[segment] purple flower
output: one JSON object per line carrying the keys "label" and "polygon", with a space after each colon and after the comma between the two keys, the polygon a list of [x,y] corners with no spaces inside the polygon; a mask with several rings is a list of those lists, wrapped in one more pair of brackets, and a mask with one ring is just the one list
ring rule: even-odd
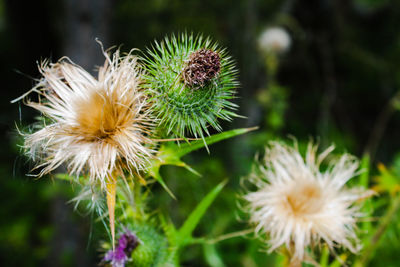
{"label": "purple flower", "polygon": [[130,255],[135,248],[139,245],[139,241],[135,234],[134,234],[128,230],[120,237],[120,238],[118,241],[118,247],[119,247],[124,250],[125,254]]}
{"label": "purple flower", "polygon": [[109,250],[105,255],[103,259],[103,261],[110,262],[112,266],[113,267],[125,267],[125,264],[133,250],[139,245],[139,241],[135,234],[134,234],[128,230],[123,234],[121,235],[119,239],[116,247],[114,251],[113,250]]}

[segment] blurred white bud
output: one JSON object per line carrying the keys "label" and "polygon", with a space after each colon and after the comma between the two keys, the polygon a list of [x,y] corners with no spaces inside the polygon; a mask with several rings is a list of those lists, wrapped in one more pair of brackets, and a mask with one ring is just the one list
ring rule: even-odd
{"label": "blurred white bud", "polygon": [[268,53],[283,53],[287,51],[290,47],[291,45],[291,39],[289,34],[284,28],[280,27],[269,27],[271,28],[266,28],[261,34],[258,40],[258,43],[259,47],[263,52]]}

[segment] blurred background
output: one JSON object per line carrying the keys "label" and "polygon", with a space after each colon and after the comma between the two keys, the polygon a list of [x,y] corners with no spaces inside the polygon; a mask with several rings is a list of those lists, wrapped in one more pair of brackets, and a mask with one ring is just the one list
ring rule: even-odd
{"label": "blurred background", "polygon": [[[201,150],[184,159],[204,176],[199,178],[179,168],[167,167],[162,170],[169,186],[179,199],[174,200],[158,186],[154,186],[152,203],[164,210],[170,210],[172,218],[179,224],[204,195],[220,181],[229,178],[229,182],[196,231],[197,236],[214,236],[249,227],[238,219],[237,196],[241,189],[240,178],[249,173],[254,156],[268,141],[293,135],[303,144],[311,138],[319,141],[322,147],[335,143],[339,151],[347,151],[360,157],[367,152],[371,155],[373,169],[380,163],[400,174],[400,115],[398,111],[400,106],[400,1],[390,0],[235,0],[66,0],[50,1],[0,0],[0,75],[1,79],[0,146],[0,266],[96,266],[102,257],[98,250],[100,240],[105,238],[102,224],[88,216],[73,211],[73,204],[67,202],[74,196],[74,188],[50,177],[38,179],[27,175],[33,165],[21,152],[22,139],[17,132],[17,127],[23,128],[34,122],[37,113],[20,102],[13,104],[9,102],[31,89],[39,75],[36,63],[49,57],[54,62],[64,55],[93,73],[96,65],[101,65],[104,60],[100,47],[95,38],[103,42],[105,48],[116,45],[126,52],[135,47],[144,51],[151,43],[173,33],[189,32],[200,33],[210,37],[226,48],[237,63],[241,85],[236,101],[240,107],[238,113],[248,118],[222,124],[225,129],[260,125],[259,131],[211,146],[211,155]],[[275,258],[261,250],[262,243],[248,239],[236,238],[205,247],[193,246],[184,253],[182,266],[273,266]],[[370,266],[398,266],[400,245],[400,217],[392,222],[391,228],[386,232]],[[290,42],[284,50],[266,52],[260,44],[262,33],[270,27],[277,27],[287,34]]]}

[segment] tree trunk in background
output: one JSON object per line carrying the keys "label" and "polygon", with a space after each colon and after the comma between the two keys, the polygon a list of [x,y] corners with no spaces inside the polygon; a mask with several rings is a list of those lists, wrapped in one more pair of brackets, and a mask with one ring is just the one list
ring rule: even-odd
{"label": "tree trunk in background", "polygon": [[72,59],[73,61],[89,71],[92,71],[96,65],[102,65],[104,61],[104,57],[102,53],[100,45],[96,42],[96,38],[101,41],[106,49],[109,47],[109,34],[112,9],[112,0],[64,0],[65,8],[65,22],[64,24],[65,38],[62,43],[64,54]]}
{"label": "tree trunk in background", "polygon": [[[94,72],[96,66],[102,65],[105,59],[102,53],[101,46],[96,42],[96,38],[103,43],[106,50],[109,45],[109,27],[111,20],[112,0],[63,0],[64,15],[61,23],[64,34],[61,38],[62,55],[69,57],[73,62],[79,65],[96,76]],[[51,209],[51,217],[53,226],[55,227],[51,249],[47,262],[47,266],[74,266],[79,267],[96,266],[99,261],[99,258],[91,259],[87,246],[89,244],[90,228],[87,221],[78,220],[80,221],[73,220],[74,216],[73,205],[67,203],[69,199],[63,196],[56,196],[52,203]],[[95,242],[91,246],[98,246]],[[93,247],[89,247],[90,250],[94,250]]]}

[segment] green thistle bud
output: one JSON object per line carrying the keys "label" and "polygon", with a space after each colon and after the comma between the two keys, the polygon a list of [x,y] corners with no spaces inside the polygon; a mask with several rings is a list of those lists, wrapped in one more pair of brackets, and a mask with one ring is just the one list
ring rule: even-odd
{"label": "green thistle bud", "polygon": [[228,100],[234,99],[235,90],[239,85],[236,78],[237,72],[231,59],[224,49],[220,49],[218,45],[200,36],[182,34],[180,37],[165,38],[161,43],[155,42],[153,49],[148,51],[150,56],[145,58],[148,73],[145,78],[148,88],[154,97],[154,110],[160,122],[160,126],[166,130],[167,134],[179,137],[184,137],[188,134],[198,137],[204,137],[204,133],[209,134],[207,128],[210,124],[215,130],[222,131],[217,119],[230,120],[237,115],[233,112],[238,106]]}
{"label": "green thistle bud", "polygon": [[139,245],[132,251],[131,257],[131,261],[126,266],[147,267],[151,266],[155,267],[160,266],[170,266],[171,258],[168,248],[168,242],[166,238],[158,232],[155,228],[150,225],[135,225],[130,227],[137,237],[139,241]]}

